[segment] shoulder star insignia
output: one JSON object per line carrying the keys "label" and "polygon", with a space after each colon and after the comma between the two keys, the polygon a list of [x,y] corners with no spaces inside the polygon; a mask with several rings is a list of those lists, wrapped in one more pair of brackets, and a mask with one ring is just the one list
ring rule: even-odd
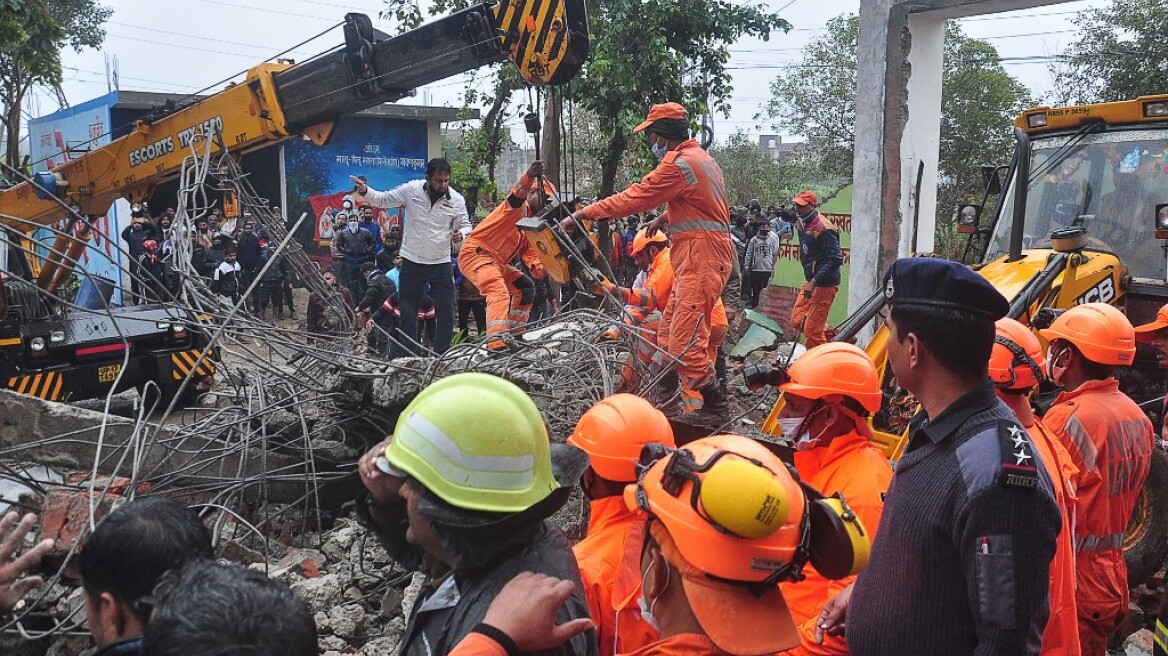
{"label": "shoulder star insignia", "polygon": [[1031,455],[1025,452],[1025,449],[1019,449],[1019,452],[1013,454],[1016,460],[1016,465],[1022,465],[1027,463],[1031,459]]}
{"label": "shoulder star insignia", "polygon": [[1011,425],[1008,429],[1011,441],[1013,442],[1015,448],[1022,450],[1022,446],[1026,441],[1026,434],[1024,430],[1015,425]]}

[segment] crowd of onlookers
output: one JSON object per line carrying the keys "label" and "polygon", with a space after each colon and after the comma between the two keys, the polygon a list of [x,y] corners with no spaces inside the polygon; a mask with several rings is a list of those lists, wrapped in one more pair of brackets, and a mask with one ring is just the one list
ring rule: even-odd
{"label": "crowd of onlookers", "polygon": [[[292,289],[292,273],[268,234],[262,230],[249,212],[243,212],[241,217],[227,217],[214,207],[207,216],[196,219],[192,230],[190,262],[195,272],[206,280],[213,292],[235,303],[256,283],[247,299],[247,308],[263,318],[271,307],[274,319],[283,319],[286,307],[289,318],[296,318]],[[144,206],[134,205],[130,225],[123,230],[121,236],[130,257],[130,284],[128,304],[155,302],[172,299],[178,290],[181,278],[175,260],[174,208],[168,208],[152,220]],[[280,207],[272,210],[279,216]]]}

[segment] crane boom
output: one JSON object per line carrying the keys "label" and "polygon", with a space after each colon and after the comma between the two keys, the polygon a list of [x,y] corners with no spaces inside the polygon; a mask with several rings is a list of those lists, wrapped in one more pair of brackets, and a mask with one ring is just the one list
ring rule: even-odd
{"label": "crane boom", "polygon": [[559,84],[571,78],[581,67],[589,51],[588,25],[584,0],[505,0],[473,6],[394,37],[379,39],[367,15],[347,14],[344,27],[345,41],[343,48],[298,65],[283,62],[259,64],[248,71],[244,81],[181,107],[139,119],[134,132],[91,151],[39,177],[37,186],[26,182],[0,192],[0,224],[25,232],[60,218],[63,210],[50,194],[79,206],[81,215],[101,215],[121,195],[135,202],[147,198],[157,184],[176,177],[194,141],[222,133],[224,146],[231,152],[248,152],[298,134],[321,145],[328,141],[339,117],[409,95],[414,88],[492,63],[510,60],[529,84]]}

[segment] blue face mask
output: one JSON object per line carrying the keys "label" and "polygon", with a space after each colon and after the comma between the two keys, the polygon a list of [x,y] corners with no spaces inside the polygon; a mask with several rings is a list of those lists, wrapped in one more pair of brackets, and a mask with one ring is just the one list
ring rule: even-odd
{"label": "blue face mask", "polygon": [[651,149],[654,155],[659,159],[663,158],[668,151],[667,147],[657,142],[651,143]]}

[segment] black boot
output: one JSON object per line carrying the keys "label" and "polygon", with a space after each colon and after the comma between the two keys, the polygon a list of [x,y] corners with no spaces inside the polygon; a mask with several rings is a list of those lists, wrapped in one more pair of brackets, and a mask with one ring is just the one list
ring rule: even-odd
{"label": "black boot", "polygon": [[726,412],[729,407],[728,398],[725,392],[722,388],[717,378],[713,378],[705,385],[699,389],[703,398],[703,410],[717,413]]}

